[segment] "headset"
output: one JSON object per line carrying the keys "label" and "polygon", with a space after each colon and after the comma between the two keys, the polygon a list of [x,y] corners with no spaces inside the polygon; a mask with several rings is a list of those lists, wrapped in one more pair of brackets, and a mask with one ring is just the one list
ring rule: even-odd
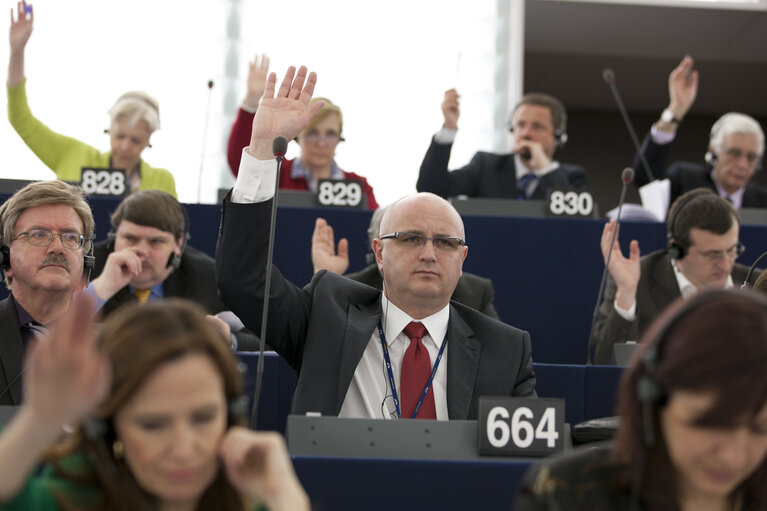
{"label": "headset", "polygon": [[[514,133],[514,115],[521,105],[526,104],[548,108],[551,112],[552,120],[559,119],[554,128],[554,140],[557,148],[563,148],[568,140],[568,135],[566,131],[567,121],[567,114],[564,105],[556,98],[547,94],[541,93],[529,93],[524,95],[522,99],[511,113],[508,119],[508,125],[510,133]],[[528,103],[528,99],[534,99]]]}
{"label": "headset", "polygon": [[664,346],[669,332],[683,319],[694,310],[707,303],[730,296],[744,297],[749,300],[754,301],[764,308],[767,315],[767,302],[762,299],[760,295],[749,292],[745,293],[735,288],[725,288],[708,290],[702,293],[698,293],[686,300],[649,342],[649,346],[642,355],[638,365],[638,374],[636,390],[637,396],[642,408],[643,426],[643,438],[645,447],[650,448],[656,445],[653,410],[665,404],[669,396],[669,390],[666,386],[657,376],[657,369],[662,358]]}
{"label": "headset", "polygon": [[673,208],[673,215],[668,216],[667,231],[667,248],[668,254],[671,259],[682,259],[687,254],[687,248],[681,244],[676,239],[676,222],[680,211],[684,209],[689,203],[696,199],[700,195],[694,194],[688,194],[677,199],[676,207]]}
{"label": "headset", "polygon": [[[175,252],[171,252],[164,268],[173,268],[174,271],[180,267],[182,261],[182,257],[191,236],[189,229],[189,218],[186,209],[182,204],[177,202],[179,208],[183,217],[183,231],[180,249],[178,254]],[[116,234],[115,226],[113,224],[107,234],[107,248],[109,252],[113,252],[117,235]]]}
{"label": "headset", "polygon": [[[94,247],[93,238],[89,238],[85,237],[85,242],[90,244],[88,252],[84,254],[83,270],[89,274],[95,266]],[[0,246],[0,270],[7,271],[11,269],[10,255],[10,247],[4,244],[4,240],[4,238],[0,237],[0,242],[4,245]],[[2,225],[0,223],[0,229],[2,229]]]}

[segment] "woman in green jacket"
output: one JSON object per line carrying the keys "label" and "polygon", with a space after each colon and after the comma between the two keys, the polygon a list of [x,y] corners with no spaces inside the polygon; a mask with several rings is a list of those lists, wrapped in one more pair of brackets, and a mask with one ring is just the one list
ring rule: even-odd
{"label": "woman in green jacket", "polygon": [[10,43],[10,54],[7,84],[9,120],[16,131],[31,150],[62,180],[80,183],[83,168],[111,168],[124,170],[128,192],[146,189],[158,189],[177,197],[174,178],[168,170],[150,166],[140,158],[145,147],[150,147],[150,136],[159,126],[159,106],[156,100],[142,91],[134,91],[123,94],[110,110],[111,125],[108,130],[111,148],[110,152],[102,152],[85,143],[52,131],[32,114],[27,101],[24,71],[25,48],[33,29],[34,14],[31,5],[19,1],[15,20],[11,10]]}

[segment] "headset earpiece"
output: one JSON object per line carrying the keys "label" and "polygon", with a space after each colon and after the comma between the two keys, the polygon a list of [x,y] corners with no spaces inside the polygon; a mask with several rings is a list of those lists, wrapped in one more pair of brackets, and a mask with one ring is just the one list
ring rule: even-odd
{"label": "headset earpiece", "polygon": [[704,159],[707,164],[711,166],[715,166],[718,158],[716,153],[709,149],[704,155]]}
{"label": "headset earpiece", "polygon": [[669,233],[667,249],[668,256],[672,259],[682,259],[686,254],[685,247],[678,243]]}

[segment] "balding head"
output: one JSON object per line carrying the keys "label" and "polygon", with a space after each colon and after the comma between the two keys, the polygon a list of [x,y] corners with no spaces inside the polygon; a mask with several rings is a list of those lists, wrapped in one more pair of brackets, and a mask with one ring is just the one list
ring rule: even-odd
{"label": "balding head", "polygon": [[445,200],[431,193],[420,193],[402,198],[390,206],[382,218],[379,236],[373,243],[377,263],[384,279],[384,291],[388,299],[415,319],[420,319],[438,311],[447,305],[457,283],[468,248],[463,245],[445,250],[445,244],[440,244],[440,250],[429,240],[422,244],[401,237],[384,239],[380,237],[397,233],[413,233],[431,237],[448,237],[465,239],[463,222],[456,210]]}

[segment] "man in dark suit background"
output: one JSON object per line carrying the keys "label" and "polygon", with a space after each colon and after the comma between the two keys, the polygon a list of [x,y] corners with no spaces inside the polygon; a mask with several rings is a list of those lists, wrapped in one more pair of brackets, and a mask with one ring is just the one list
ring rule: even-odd
{"label": "man in dark suit background", "polygon": [[[432,194],[421,194],[400,200],[392,206],[382,220],[382,235],[373,242],[377,264],[384,277],[384,293],[328,271],[319,271],[305,288],[299,289],[273,269],[270,293],[267,342],[300,373],[292,407],[293,413],[302,414],[309,411],[340,417],[414,417],[448,419],[476,419],[480,395],[534,396],[535,377],[532,370],[530,335],[450,300],[467,253],[461,218],[448,202]],[[270,218],[276,168],[272,145],[275,136],[294,137],[323,104],[308,105],[317,77],[303,69],[290,68],[275,97],[275,74],[271,74],[254,123],[250,146],[245,151],[236,183],[224,206],[216,260],[217,281],[222,300],[253,330],[261,329]],[[412,372],[413,365],[422,366],[426,361],[426,372]],[[402,396],[400,409],[394,395]]]}
{"label": "man in dark suit background", "polygon": [[455,89],[446,91],[442,107],[444,122],[442,129],[435,134],[422,163],[416,187],[419,192],[432,192],[445,198],[461,195],[472,197],[546,200],[548,192],[555,189],[573,189],[580,191],[588,191],[588,181],[585,169],[580,166],[561,164],[553,159],[555,150],[566,142],[566,110],[559,100],[547,94],[539,93],[527,93],[512,111],[509,127],[515,137],[511,154],[476,153],[469,164],[457,170],[447,171],[452,145],[457,133],[457,124],[459,116],[459,97]]}
{"label": "man in dark suit background", "polygon": [[[737,213],[731,204],[707,189],[696,189],[681,196],[671,207],[667,221],[668,248],[641,257],[637,240],[631,242],[629,259],[623,256],[616,236],[610,259],[608,281],[591,341],[595,351],[594,361],[598,364],[611,364],[613,357],[613,345],[617,342],[638,341],[649,326],[668,305],[680,296],[688,296],[704,288],[722,288],[742,284],[749,268],[734,262],[744,248],[739,242],[739,221]],[[601,241],[603,255],[606,261],[616,222],[610,221],[604,228]]]}
{"label": "man in dark suit background", "polygon": [[141,303],[166,297],[180,297],[194,301],[210,314],[209,320],[218,326],[233,348],[240,350],[258,350],[257,337],[233,322],[236,332],[231,332],[231,324],[213,315],[226,310],[218,297],[215,282],[213,258],[187,244],[188,233],[187,216],[181,204],[169,194],[156,190],[145,190],[131,194],[120,203],[110,218],[112,227],[107,240],[95,245],[96,264],[93,281],[88,288],[95,296],[103,318],[107,317],[120,306],[131,303]]}
{"label": "man in dark suit background", "polygon": [[[382,289],[383,280],[375,260],[375,255],[372,251],[373,241],[379,237],[381,220],[389,206],[382,206],[373,212],[368,230],[368,246],[371,251],[365,255],[369,264],[361,271],[345,274],[349,266],[348,243],[347,239],[340,239],[336,250],[333,230],[323,218],[317,218],[312,239],[311,255],[314,273],[323,269],[329,270],[380,290]],[[495,319],[499,319],[498,314],[493,304],[494,290],[492,280],[466,272],[462,272],[451,299],[481,312]]]}
{"label": "man in dark suit background", "polygon": [[[666,169],[668,153],[680,125],[696,99],[698,84],[698,72],[693,69],[694,61],[687,55],[669,75],[669,104],[646,137],[641,149],[655,178],[668,178],[671,186],[670,205],[682,194],[699,187],[707,188],[731,202],[735,208],[767,208],[767,189],[750,181],[761,162],[764,149],[764,133],[758,122],[746,114],[731,112],[720,117],[711,128],[708,151],[705,155],[705,164],[680,161],[674,162]],[[634,161],[635,183],[641,186],[650,181],[641,160],[636,154]]]}
{"label": "man in dark suit background", "polygon": [[86,255],[90,250],[94,227],[94,222],[90,207],[85,200],[81,189],[60,181],[42,181],[29,184],[17,192],[0,207],[0,263],[10,295],[0,302],[0,405],[19,405],[22,398],[22,377],[25,353],[30,343],[39,338],[68,310],[74,293],[82,288],[87,279],[83,274]]}

